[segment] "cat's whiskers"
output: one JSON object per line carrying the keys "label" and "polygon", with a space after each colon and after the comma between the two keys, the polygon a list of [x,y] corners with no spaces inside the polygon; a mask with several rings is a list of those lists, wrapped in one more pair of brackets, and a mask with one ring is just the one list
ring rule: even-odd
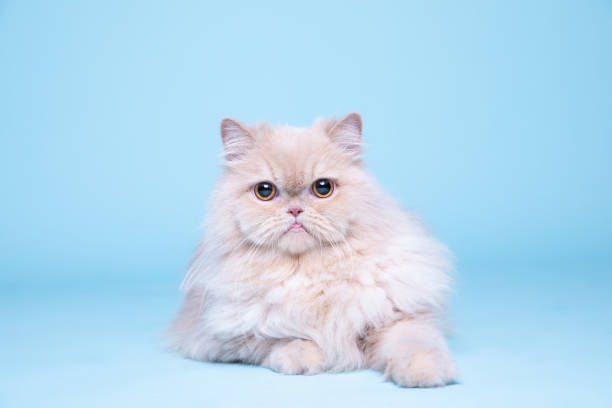
{"label": "cat's whiskers", "polygon": [[[331,248],[334,253],[338,258],[338,262],[342,265],[345,261],[342,251],[336,244],[333,240],[327,237],[327,235],[323,234],[324,239],[325,239]],[[327,231],[331,230],[335,231],[332,227],[328,227]]]}
{"label": "cat's whiskers", "polygon": [[354,260],[354,256],[353,258],[354,251],[348,240],[345,235],[341,235],[343,243],[348,247],[348,252],[350,257],[351,269],[350,274],[351,278],[354,277],[354,265],[355,267]]}
{"label": "cat's whiskers", "polygon": [[316,229],[318,233],[322,236],[332,249],[337,257],[340,263],[344,263],[346,259],[345,258],[343,252],[337,245],[336,241],[328,237],[328,235],[338,236],[342,239],[345,239],[338,229],[334,227],[332,223],[325,217],[315,212],[312,213],[311,218],[315,223],[317,227]]}
{"label": "cat's whiskers", "polygon": [[256,231],[254,236],[249,237],[249,239],[253,245],[249,250],[247,254],[246,261],[247,265],[251,265],[252,257],[257,254],[259,250],[265,247],[265,244],[269,243],[272,233],[277,231],[280,226],[286,223],[284,220],[277,220],[267,224],[263,229]]}
{"label": "cat's whiskers", "polygon": [[320,251],[320,255],[322,259],[323,256],[323,249],[322,242],[318,234],[314,235],[313,235],[317,240],[319,243]]}
{"label": "cat's whiskers", "polygon": [[[262,247],[262,244],[266,242],[257,236],[257,232],[261,232],[256,230],[251,233],[245,233],[243,238],[235,245],[231,248],[228,255],[231,256],[236,255],[236,252],[242,249],[246,252],[240,256],[246,258],[246,264],[251,266],[252,259]],[[233,294],[236,296],[242,293],[241,279],[233,279]],[[278,223],[271,225],[266,225],[266,231],[274,228]]]}

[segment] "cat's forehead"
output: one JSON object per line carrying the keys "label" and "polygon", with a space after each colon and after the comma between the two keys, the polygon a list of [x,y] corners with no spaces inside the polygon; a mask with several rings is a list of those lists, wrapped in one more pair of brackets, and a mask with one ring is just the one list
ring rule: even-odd
{"label": "cat's forehead", "polygon": [[282,126],[284,127],[271,128],[257,135],[255,148],[253,154],[248,159],[256,173],[256,177],[265,178],[280,184],[285,188],[291,190],[301,189],[304,185],[312,183],[314,179],[322,177],[335,177],[342,167],[344,161],[342,155],[334,147],[326,134],[316,129],[307,129]]}

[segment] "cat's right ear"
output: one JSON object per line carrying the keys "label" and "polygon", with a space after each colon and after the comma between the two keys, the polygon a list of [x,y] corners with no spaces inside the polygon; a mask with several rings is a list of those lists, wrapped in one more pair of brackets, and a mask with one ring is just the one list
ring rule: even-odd
{"label": "cat's right ear", "polygon": [[241,158],[253,144],[254,139],[247,127],[237,120],[230,118],[225,118],[221,121],[220,130],[224,152],[224,156],[227,161],[233,161]]}

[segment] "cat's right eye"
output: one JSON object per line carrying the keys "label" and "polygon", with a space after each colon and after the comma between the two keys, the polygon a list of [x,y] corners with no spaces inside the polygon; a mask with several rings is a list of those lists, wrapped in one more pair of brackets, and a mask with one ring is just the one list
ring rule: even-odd
{"label": "cat's right eye", "polygon": [[263,201],[268,201],[272,199],[276,194],[276,188],[274,184],[270,182],[260,182],[254,186],[254,192],[257,198]]}

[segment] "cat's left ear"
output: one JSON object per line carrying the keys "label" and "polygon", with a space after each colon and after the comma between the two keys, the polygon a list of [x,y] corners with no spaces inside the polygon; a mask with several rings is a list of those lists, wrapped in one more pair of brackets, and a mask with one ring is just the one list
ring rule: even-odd
{"label": "cat's left ear", "polygon": [[330,138],[345,151],[352,154],[357,155],[361,155],[362,139],[362,120],[359,113],[354,112],[348,114],[334,124],[329,133]]}

